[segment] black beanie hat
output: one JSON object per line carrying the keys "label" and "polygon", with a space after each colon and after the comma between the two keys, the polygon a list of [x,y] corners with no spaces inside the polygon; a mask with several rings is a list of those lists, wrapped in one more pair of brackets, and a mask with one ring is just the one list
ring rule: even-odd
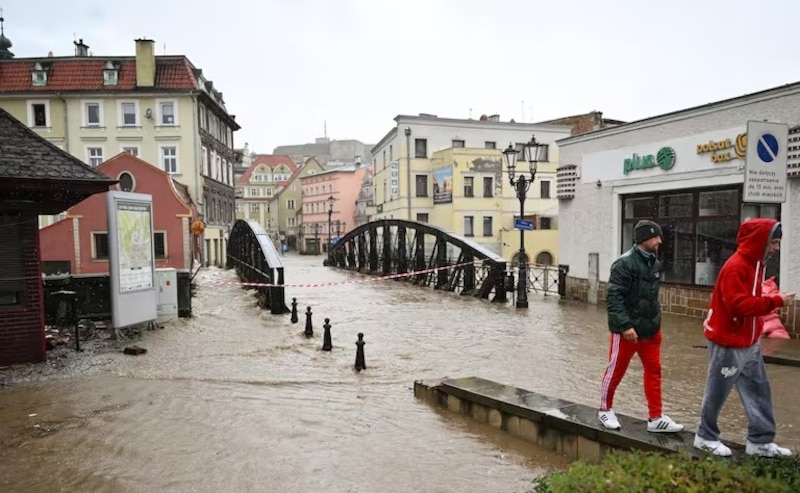
{"label": "black beanie hat", "polygon": [[780,223],[778,223],[774,231],[773,232],[771,240],[772,239],[781,239],[782,237],[782,227]]}
{"label": "black beanie hat", "polygon": [[661,227],[655,222],[647,220],[641,220],[635,225],[634,232],[634,244],[640,244],[654,237],[663,235]]}

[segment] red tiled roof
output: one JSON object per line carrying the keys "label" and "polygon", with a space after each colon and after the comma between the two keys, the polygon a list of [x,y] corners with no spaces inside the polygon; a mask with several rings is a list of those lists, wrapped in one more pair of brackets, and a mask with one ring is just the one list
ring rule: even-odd
{"label": "red tiled roof", "polygon": [[[298,169],[298,167],[289,155],[271,155],[261,154],[256,156],[252,163],[237,181],[237,185],[247,185],[249,182],[253,173],[259,166],[264,165],[273,170],[282,164],[289,168],[291,174],[294,175]],[[287,182],[278,182],[282,184]]]}
{"label": "red tiled roof", "polygon": [[[89,58],[66,57],[62,58],[13,59],[0,61],[0,93],[37,92],[87,92],[91,91],[120,92],[136,90],[136,68],[135,57],[117,58],[93,57]],[[156,56],[155,90],[190,90],[199,89],[193,71],[194,67],[185,56]],[[37,61],[43,65],[49,64],[46,85],[35,87],[32,83],[31,71]],[[103,70],[108,60],[119,64],[118,85],[104,85]]]}

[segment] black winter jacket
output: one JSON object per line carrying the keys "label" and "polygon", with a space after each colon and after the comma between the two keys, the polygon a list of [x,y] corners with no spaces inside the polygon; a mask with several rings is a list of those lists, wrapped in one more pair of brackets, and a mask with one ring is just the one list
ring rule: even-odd
{"label": "black winter jacket", "polygon": [[621,333],[632,327],[636,330],[638,336],[644,338],[654,336],[660,330],[661,322],[661,307],[658,299],[662,266],[660,262],[653,256],[648,256],[639,247],[635,246],[617,259],[612,265],[608,284],[607,299],[608,327],[612,333]]}

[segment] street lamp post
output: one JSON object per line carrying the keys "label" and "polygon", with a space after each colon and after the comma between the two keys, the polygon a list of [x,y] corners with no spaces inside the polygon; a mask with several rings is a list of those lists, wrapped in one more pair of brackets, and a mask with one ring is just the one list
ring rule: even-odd
{"label": "street lamp post", "polygon": [[[515,189],[520,205],[520,219],[524,221],[524,204],[529,188],[534,181],[537,170],[538,162],[548,162],[549,145],[538,143],[533,135],[531,140],[523,146],[523,160],[529,163],[530,180],[525,176],[524,172],[515,178],[517,161],[519,157],[519,153],[511,143],[503,153],[508,170],[510,183]],[[527,288],[528,278],[528,265],[524,242],[524,229],[520,228],[519,270],[518,275],[516,308],[528,308]]]}
{"label": "street lamp post", "polygon": [[332,257],[331,249],[332,245],[332,218],[333,208],[335,199],[331,194],[328,199],[328,203],[329,207],[328,212],[328,220],[327,251],[327,259],[329,264],[331,263]]}
{"label": "street lamp post", "polygon": [[320,231],[320,224],[315,222],[314,226],[316,251],[316,255],[319,255],[320,253],[319,235]]}

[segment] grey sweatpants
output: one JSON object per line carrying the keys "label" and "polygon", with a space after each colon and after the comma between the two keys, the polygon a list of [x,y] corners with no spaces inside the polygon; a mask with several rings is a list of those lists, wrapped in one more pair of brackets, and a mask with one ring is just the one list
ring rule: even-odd
{"label": "grey sweatpants", "polygon": [[696,433],[705,440],[719,440],[720,432],[717,421],[722,408],[731,390],[735,385],[740,396],[748,422],[747,440],[755,444],[770,443],[774,441],[776,429],[770,387],[759,343],[746,348],[731,348],[718,345],[708,340],[709,360],[707,377],[701,412],[701,421]]}

